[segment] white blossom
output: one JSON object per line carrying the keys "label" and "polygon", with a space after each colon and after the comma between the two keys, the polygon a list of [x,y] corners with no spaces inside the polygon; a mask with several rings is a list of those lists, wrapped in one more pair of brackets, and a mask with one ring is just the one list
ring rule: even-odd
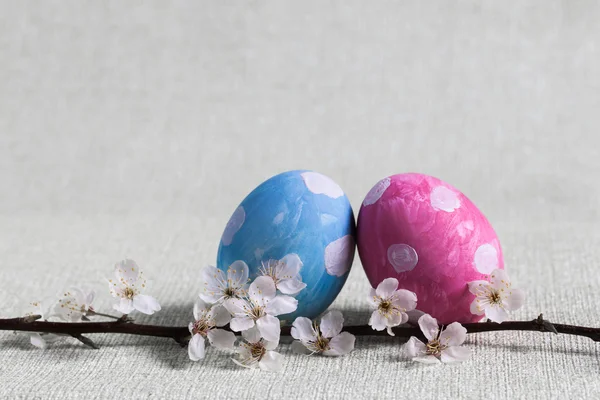
{"label": "white blossom", "polygon": [[371,305],[375,308],[370,318],[369,325],[375,330],[381,331],[387,328],[388,335],[395,336],[391,328],[407,322],[409,318],[407,312],[414,310],[417,303],[417,298],[416,294],[404,289],[397,290],[398,286],[398,280],[394,278],[387,278],[382,281],[376,289],[371,288],[368,300]]}
{"label": "white blossom", "polygon": [[222,302],[231,298],[240,298],[246,296],[248,287],[248,283],[249,269],[247,265],[244,261],[238,260],[229,266],[226,273],[213,266],[208,266],[203,269],[201,281],[202,290],[199,295],[201,299],[208,303],[213,303]]}
{"label": "white blossom", "polygon": [[83,317],[89,313],[93,313],[93,308],[92,303],[94,299],[95,295],[94,291],[90,291],[75,287],[71,287],[64,292],[59,298],[53,309],[53,314],[66,321],[73,322],[81,321]]}
{"label": "white blossom", "polygon": [[518,309],[524,304],[525,294],[522,290],[518,289],[512,288],[510,280],[506,272],[501,269],[495,269],[490,276],[490,282],[482,280],[469,282],[469,291],[476,296],[470,307],[471,313],[478,315],[485,315],[489,320],[499,323],[505,321],[508,317],[508,311],[513,311]]}
{"label": "white blossom", "polygon": [[303,264],[301,260],[297,254],[291,253],[278,260],[269,260],[266,262],[262,262],[262,266],[259,270],[259,275],[264,276],[268,276],[272,278],[276,287],[281,293],[289,295],[294,295],[298,293],[306,287],[306,284],[302,282],[299,272]]}
{"label": "white blossom", "polygon": [[296,310],[298,302],[294,297],[282,295],[277,295],[275,285],[273,281],[270,277],[260,276],[253,281],[248,291],[248,297],[242,298],[231,298],[225,301],[224,305],[233,317],[230,323],[231,329],[236,332],[248,330],[256,326],[262,337],[271,342],[278,342],[280,335],[280,321],[277,317],[278,315],[290,313]]}
{"label": "white blossom", "polygon": [[142,293],[147,289],[148,284],[137,264],[132,259],[127,259],[120,262],[115,265],[115,279],[108,279],[110,293],[114,297],[119,299],[119,303],[112,305],[114,309],[124,314],[128,314],[135,310],[150,315],[161,309],[157,300],[153,297]]}
{"label": "white blossom", "polygon": [[34,301],[29,303],[28,307],[24,314],[27,317],[36,316],[34,315],[39,315],[41,320],[48,320],[51,315],[51,307],[49,301],[41,301],[37,300],[39,301]]}
{"label": "white blossom", "polygon": [[189,358],[193,361],[197,361],[204,358],[205,354],[205,339],[208,339],[211,345],[219,349],[228,350],[233,350],[233,346],[236,339],[233,333],[216,327],[221,327],[229,323],[231,316],[223,306],[218,304],[212,306],[206,303],[202,300],[198,299],[194,306],[193,312],[195,321],[189,324],[189,330],[192,336],[188,346],[188,352]]}
{"label": "white blossom", "polygon": [[244,340],[239,344],[238,351],[238,359],[232,359],[237,364],[246,368],[253,368],[258,367],[262,370],[273,372],[278,372],[282,369],[283,356],[279,353],[274,351],[278,345],[278,341],[269,341],[261,338],[261,335],[258,329],[250,329],[242,332]]}
{"label": "white blossom", "polygon": [[342,313],[336,310],[332,310],[323,315],[320,321],[320,325],[305,317],[297,317],[292,326],[291,333],[292,337],[298,340],[311,354],[318,353],[327,356],[342,356],[354,350],[355,336],[347,332],[341,332],[344,320]]}
{"label": "white blossom", "polygon": [[440,329],[436,319],[425,313],[418,321],[420,328],[428,342],[424,343],[415,337],[411,337],[405,346],[405,354],[414,361],[431,364],[440,363],[450,363],[464,361],[468,359],[470,355],[470,350],[460,346],[465,342],[467,331],[460,323],[456,322],[450,324],[444,329]]}

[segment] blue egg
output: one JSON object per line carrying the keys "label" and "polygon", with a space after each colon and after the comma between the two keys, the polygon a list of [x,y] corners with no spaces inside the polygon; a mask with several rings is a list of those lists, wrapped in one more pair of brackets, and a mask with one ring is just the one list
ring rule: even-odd
{"label": "blue egg", "polygon": [[326,310],[340,292],[347,278],[355,254],[355,220],[349,200],[339,186],[328,177],[313,171],[298,170],[281,173],[262,183],[246,197],[232,215],[222,236],[217,258],[217,267],[224,271],[236,260],[242,260],[248,264],[250,271],[250,279],[254,279],[258,274],[262,262],[281,259],[288,254],[297,254],[303,263],[300,273],[301,279],[307,286],[295,296],[298,301],[298,309],[293,313],[278,317],[290,324],[298,315],[313,319]]}

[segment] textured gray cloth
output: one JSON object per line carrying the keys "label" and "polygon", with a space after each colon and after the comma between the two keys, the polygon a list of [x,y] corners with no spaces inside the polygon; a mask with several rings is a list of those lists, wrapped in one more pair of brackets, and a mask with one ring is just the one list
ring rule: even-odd
{"label": "textured gray cloth", "polygon": [[[0,2],[0,316],[18,316],[28,301],[51,295],[71,284],[87,284],[98,290],[97,310],[110,311],[110,298],[102,279],[111,274],[113,262],[132,256],[154,280],[154,292],[164,310],[139,322],[184,325],[190,320],[201,267],[214,261],[221,232],[237,204],[261,181],[281,171],[300,168],[314,169],[338,181],[357,211],[365,194],[378,179],[394,173],[417,171],[437,176],[459,188],[479,206],[498,231],[513,281],[528,292],[527,304],[513,317],[533,320],[541,311],[551,321],[600,326],[599,213],[600,6],[594,1],[326,2],[235,2],[9,1]],[[102,347],[98,352],[69,341],[42,351],[30,347],[26,337],[3,331],[0,336],[0,397],[13,398],[433,398],[598,398],[600,391],[600,345],[584,338],[525,332],[488,333],[468,336],[473,358],[464,364],[424,368],[400,359],[400,339],[358,338],[355,351],[345,358],[301,357],[282,345],[285,362],[282,374],[238,369],[224,352],[210,351],[203,362],[189,363],[186,351],[170,340],[119,335],[89,335]],[[357,257],[348,281],[333,307],[343,311],[349,324],[366,323],[369,313],[365,298],[369,286]]]}

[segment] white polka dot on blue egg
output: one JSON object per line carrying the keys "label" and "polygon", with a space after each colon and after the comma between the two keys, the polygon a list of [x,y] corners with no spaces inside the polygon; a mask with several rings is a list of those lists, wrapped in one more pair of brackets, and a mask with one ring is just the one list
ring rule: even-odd
{"label": "white polka dot on blue egg", "polygon": [[252,191],[234,211],[223,233],[217,256],[217,267],[224,271],[235,261],[242,260],[249,266],[251,280],[257,276],[263,263],[283,259],[286,255],[295,254],[300,258],[302,265],[298,276],[307,287],[294,296],[298,299],[298,308],[294,313],[278,316],[290,325],[297,316],[314,318],[321,314],[334,300],[344,285],[353,261],[355,250],[355,219],[349,200],[340,187],[329,177],[313,171],[298,170],[281,173],[265,181]]}

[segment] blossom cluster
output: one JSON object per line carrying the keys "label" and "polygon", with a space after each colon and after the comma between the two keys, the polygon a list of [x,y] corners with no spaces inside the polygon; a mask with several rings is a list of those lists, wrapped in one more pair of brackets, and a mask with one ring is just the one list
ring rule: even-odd
{"label": "blossom cluster", "polygon": [[[266,371],[280,371],[284,358],[277,350],[281,334],[281,323],[278,317],[295,312],[298,307],[297,295],[306,288],[300,273],[303,264],[298,255],[291,253],[279,260],[270,260],[261,263],[253,280],[249,277],[250,269],[244,261],[236,261],[224,271],[212,266],[202,269],[199,295],[193,307],[193,321],[189,323],[188,357],[194,362],[205,358],[207,342],[213,347],[238,353],[233,361],[242,367],[251,368],[257,367]],[[417,294],[400,287],[397,278],[387,278],[370,290],[367,299],[373,310],[369,319],[370,328],[394,336],[394,328],[407,323],[420,326],[421,334],[408,340],[403,351],[408,358],[421,363],[433,364],[463,361],[469,358],[470,350],[462,346],[466,339],[467,330],[457,321],[442,327],[432,316],[419,311]],[[114,276],[107,280],[110,293],[115,300],[113,308],[123,314],[119,317],[97,312],[92,304],[95,298],[94,291],[73,287],[68,288],[50,302],[40,301],[32,302],[27,315],[47,321],[84,322],[94,316],[111,317],[127,323],[129,314],[135,311],[150,315],[162,309],[156,298],[146,294],[150,284],[134,260],[126,259],[114,265]],[[342,331],[344,322],[343,314],[335,309],[323,314],[318,322],[300,315],[292,322],[290,333],[295,340],[291,347],[300,354],[320,354],[326,356],[343,356],[354,350],[355,338],[351,333]],[[470,282],[467,289],[475,296],[470,308],[471,313],[486,317],[489,322],[501,323],[508,318],[508,313],[521,307],[525,297],[523,291],[514,288],[505,270],[497,269],[490,273],[489,279]],[[48,343],[66,336],[46,333],[28,333],[31,344],[45,349]]]}
{"label": "blossom cluster", "polygon": [[[380,331],[386,329],[389,335],[394,335],[392,328],[409,321],[409,312],[416,316],[420,314],[417,323],[422,332],[422,336],[428,341],[425,343],[415,337],[411,337],[406,344],[404,352],[406,356],[414,361],[431,364],[459,362],[469,358],[470,350],[460,347],[466,339],[467,330],[457,321],[441,328],[436,319],[429,315],[416,311],[417,301],[416,294],[404,289],[398,289],[399,281],[394,278],[387,278],[382,281],[376,289],[371,289],[368,298],[369,303],[375,308],[370,317],[369,325],[375,330]],[[484,315],[492,322],[501,323],[508,318],[508,312],[516,310],[523,305],[525,296],[522,290],[513,288],[507,273],[501,269],[495,269],[490,275],[490,281],[480,280],[468,283],[469,291],[476,296],[470,307],[471,313],[478,315]]]}
{"label": "blossom cluster", "polygon": [[[298,255],[291,253],[279,260],[270,260],[260,265],[258,276],[250,283],[248,265],[242,261],[237,261],[230,265],[225,272],[211,266],[205,268],[202,275],[201,292],[194,308],[194,322],[190,323],[189,328],[192,338],[188,350],[190,359],[194,361],[204,358],[206,338],[212,346],[224,350],[234,350],[236,338],[233,333],[222,329],[216,329],[227,324],[233,332],[241,332],[242,339],[237,346],[238,358],[233,360],[238,365],[249,368],[257,367],[269,371],[279,371],[282,366],[282,355],[275,351],[279,344],[281,332],[281,324],[278,316],[292,313],[297,310],[298,302],[294,296],[301,292],[307,285],[302,282],[300,271],[303,264]],[[355,336],[342,331],[343,317],[339,311],[330,311],[321,318],[320,325],[304,317],[297,317],[292,326],[291,334],[297,340],[296,347],[300,343],[309,354],[318,353],[328,356],[337,356],[346,354],[354,348]]]}
{"label": "blossom cluster", "polygon": [[[135,310],[150,315],[161,309],[160,305],[154,297],[145,294],[150,283],[145,279],[143,272],[133,260],[126,259],[117,263],[114,267],[114,277],[107,280],[110,293],[118,302],[113,305],[114,309],[126,315]],[[89,317],[94,316],[115,317],[97,312],[92,305],[95,298],[95,291],[77,287],[71,287],[59,294],[56,298],[48,300],[40,300],[32,302],[25,315],[30,316],[36,315],[45,321],[57,320],[68,322],[76,322],[89,321]],[[61,339],[61,335],[42,333],[29,333],[30,341],[34,346],[44,349],[48,343]]]}

